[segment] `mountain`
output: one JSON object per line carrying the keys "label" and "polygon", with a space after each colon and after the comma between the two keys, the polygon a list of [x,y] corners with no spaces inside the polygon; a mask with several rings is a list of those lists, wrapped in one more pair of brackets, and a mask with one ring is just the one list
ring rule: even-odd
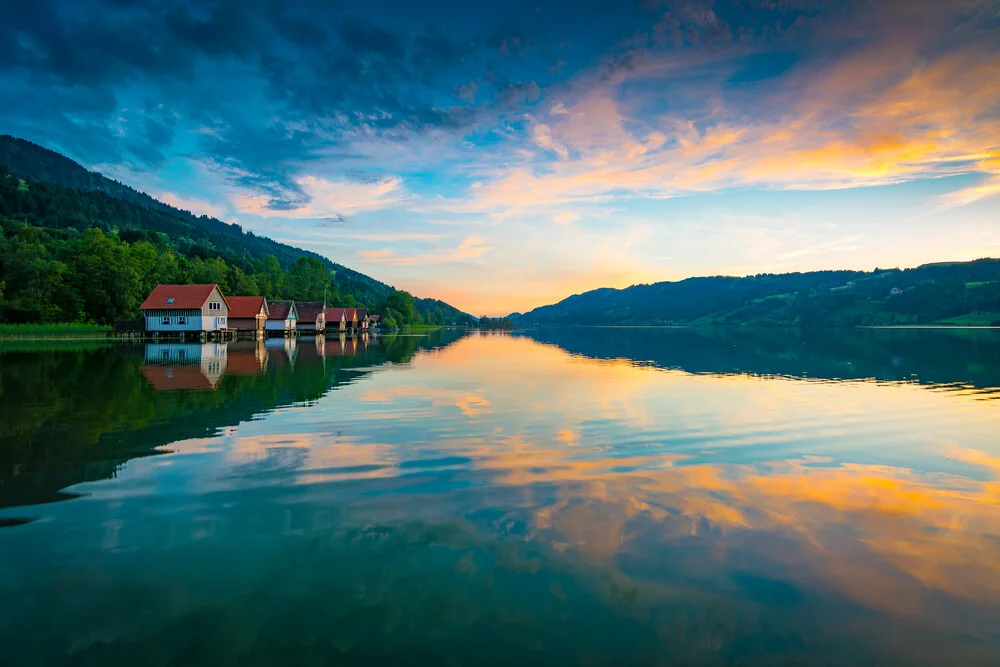
{"label": "mountain", "polygon": [[[359,304],[372,306],[385,300],[394,288],[382,282],[314,253],[245,231],[237,224],[227,223],[205,215],[199,216],[169,205],[133,188],[85,168],[68,157],[28,141],[8,135],[0,135],[0,175],[5,173],[22,180],[21,193],[13,200],[3,202],[0,218],[22,220],[50,229],[84,229],[93,226],[118,233],[124,240],[167,240],[183,254],[204,259],[220,257],[249,273],[251,264],[273,255],[283,269],[288,269],[300,258],[313,258],[335,272],[334,285],[340,293],[352,295]],[[417,308],[422,314],[440,308],[447,322],[469,317],[449,304],[430,299],[417,299]]]}
{"label": "mountain", "polygon": [[691,278],[679,281],[637,285],[622,289],[603,288],[572,296],[556,304],[540,307],[517,317],[518,326],[547,325],[654,325],[673,324],[706,325],[835,326],[941,323],[976,325],[1000,324],[1000,259],[981,259],[976,261],[929,264],[910,269],[862,271],[823,271],[738,277],[721,276]]}

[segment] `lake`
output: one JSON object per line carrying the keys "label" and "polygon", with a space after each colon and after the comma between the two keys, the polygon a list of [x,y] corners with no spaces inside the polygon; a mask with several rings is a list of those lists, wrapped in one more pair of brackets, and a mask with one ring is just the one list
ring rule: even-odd
{"label": "lake", "polygon": [[809,665],[1000,665],[1000,330],[760,330],[564,328],[502,335],[440,331],[428,335],[207,345],[70,343],[4,344],[0,350],[0,638],[4,665]]}

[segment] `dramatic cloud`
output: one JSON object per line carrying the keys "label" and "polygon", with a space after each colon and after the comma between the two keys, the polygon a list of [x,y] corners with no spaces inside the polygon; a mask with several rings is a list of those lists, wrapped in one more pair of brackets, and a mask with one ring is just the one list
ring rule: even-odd
{"label": "dramatic cloud", "polygon": [[[0,105],[0,129],[46,145],[178,205],[276,235],[429,295],[456,295],[465,309],[501,314],[593,287],[721,272],[919,263],[1000,253],[1000,77],[1000,0],[862,0],[669,0],[503,3],[483,9],[453,0],[419,3],[389,0],[375,8],[310,0],[294,3],[253,0],[126,2],[119,0],[39,0],[9,9],[0,23],[0,85],[9,104]],[[345,225],[353,236],[322,236]],[[480,269],[473,276],[458,271],[471,262]]]}

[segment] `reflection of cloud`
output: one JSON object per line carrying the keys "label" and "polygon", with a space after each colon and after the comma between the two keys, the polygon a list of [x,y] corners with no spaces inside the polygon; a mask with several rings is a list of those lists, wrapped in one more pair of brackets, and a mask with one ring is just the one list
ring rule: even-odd
{"label": "reflection of cloud", "polygon": [[399,386],[386,389],[366,389],[358,399],[363,403],[391,406],[397,405],[399,401],[409,399],[417,399],[421,402],[434,408],[446,407],[451,408],[457,407],[466,417],[479,416],[490,412],[491,401],[479,394],[447,389]]}
{"label": "reflection of cloud", "polygon": [[556,440],[566,445],[572,446],[578,444],[579,440],[579,435],[576,431],[569,429],[560,430],[556,435]]}
{"label": "reflection of cloud", "polygon": [[[519,544],[583,575],[584,586],[594,572],[643,591],[639,605],[656,606],[677,593],[748,599],[749,606],[768,597],[745,589],[745,580],[770,580],[804,597],[803,610],[844,603],[922,627],[976,634],[1000,617],[1000,458],[991,449],[943,445],[984,441],[996,409],[968,396],[946,396],[907,385],[806,382],[745,376],[702,376],[637,367],[623,360],[596,361],[516,336],[469,337],[413,361],[414,372],[377,373],[350,389],[350,401],[330,400],[318,415],[340,403],[345,436],[297,427],[291,434],[225,437],[234,475],[218,477],[222,484],[272,484],[277,470],[299,485],[366,479],[364,504],[344,520],[379,525],[392,521],[466,522],[470,515],[500,517],[480,524],[490,549]],[[409,503],[410,483],[425,474],[441,485],[433,503]],[[918,469],[923,447],[958,473],[941,474]],[[328,485],[310,489],[310,495],[353,493],[359,485]],[[884,444],[860,453],[850,447],[855,440]],[[897,459],[917,461],[913,468],[884,464]],[[914,435],[913,414],[922,414],[920,434]]]}
{"label": "reflection of cloud", "polygon": [[477,395],[468,395],[459,399],[457,405],[464,415],[468,417],[477,416],[488,412],[491,404],[489,400]]}
{"label": "reflection of cloud", "polygon": [[[561,499],[536,509],[532,522],[537,538],[559,550],[572,549],[593,558],[607,559],[674,544],[701,535],[703,549],[716,544],[721,551],[703,556],[715,560],[720,572],[748,567],[728,560],[736,554],[757,550],[767,567],[791,566],[787,572],[776,573],[808,587],[820,584],[873,608],[913,617],[936,614],[925,598],[914,594],[913,580],[936,592],[990,606],[1000,597],[1000,580],[996,576],[1000,553],[1000,460],[981,451],[955,450],[951,456],[987,467],[991,480],[981,482],[950,475],[929,476],[890,466],[847,464],[832,466],[823,461],[772,462],[754,466],[728,465],[681,465],[683,457],[667,454],[613,458],[585,458],[564,447],[549,448],[512,435],[465,453],[480,467],[491,471],[491,481],[521,486],[558,484]],[[771,535],[763,542],[752,538],[756,535]]]}

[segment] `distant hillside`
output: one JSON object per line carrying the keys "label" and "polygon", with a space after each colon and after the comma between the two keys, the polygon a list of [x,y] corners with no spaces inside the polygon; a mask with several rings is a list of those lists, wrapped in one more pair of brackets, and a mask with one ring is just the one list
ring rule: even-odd
{"label": "distant hillside", "polygon": [[794,326],[837,326],[941,323],[948,324],[988,325],[1000,323],[1000,259],[983,259],[972,262],[938,263],[905,270],[827,271],[735,277],[717,276],[633,286],[625,289],[602,288],[570,297],[558,303],[537,308],[516,318],[518,326],[555,324],[566,325],[659,325],[668,324]]}
{"label": "distant hillside", "polygon": [[[393,290],[391,286],[314,253],[245,231],[240,226],[175,208],[128,186],[86,169],[67,157],[28,141],[7,135],[0,135],[0,175],[7,173],[23,181],[20,191],[0,202],[0,220],[23,220],[31,224],[55,230],[70,229],[82,230],[94,226],[118,233],[124,240],[168,240],[183,255],[205,259],[219,257],[250,272],[252,264],[273,255],[285,270],[301,257],[314,258],[335,271],[334,284],[341,294],[351,294],[358,303],[371,306],[385,300]],[[448,322],[469,317],[450,305],[421,298],[416,306],[423,313],[440,307]]]}

